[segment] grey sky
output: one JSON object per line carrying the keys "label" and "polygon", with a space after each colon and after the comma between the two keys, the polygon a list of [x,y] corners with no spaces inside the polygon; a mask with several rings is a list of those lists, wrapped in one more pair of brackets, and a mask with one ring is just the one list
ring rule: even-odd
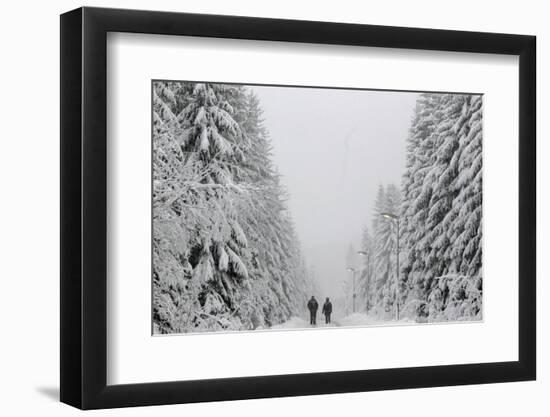
{"label": "grey sky", "polygon": [[318,295],[336,297],[341,293],[343,281],[346,277],[346,253],[351,243],[358,249],[362,229],[365,224],[370,224],[372,209],[378,185],[393,182],[399,185],[404,170],[406,137],[412,116],[417,93],[254,86],[253,90],[258,94],[264,111],[265,123],[270,132],[274,148],[274,160],[280,171],[283,183],[289,193],[289,205],[304,252],[308,266],[314,268],[316,278],[323,293]]}

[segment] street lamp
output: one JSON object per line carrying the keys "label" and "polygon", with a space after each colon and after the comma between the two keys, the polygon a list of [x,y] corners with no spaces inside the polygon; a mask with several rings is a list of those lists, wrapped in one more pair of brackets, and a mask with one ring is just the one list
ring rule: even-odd
{"label": "street lamp", "polygon": [[390,220],[395,221],[396,227],[396,315],[398,321],[399,319],[399,217],[392,213],[387,212],[383,212],[379,214],[385,218]]}
{"label": "street lamp", "polygon": [[366,258],[366,266],[367,270],[366,273],[367,277],[367,281],[365,287],[366,307],[366,311],[368,314],[369,310],[369,297],[370,277],[370,273],[368,269],[369,267],[369,252],[365,251],[358,251],[357,254]]}
{"label": "street lamp", "polygon": [[383,217],[387,219],[398,220],[398,216],[392,213],[384,212],[380,213],[382,217]]}
{"label": "street lamp", "polygon": [[356,270],[353,268],[348,268],[346,269],[350,272],[352,272],[352,312],[355,313],[355,301],[356,297],[355,282],[355,276]]}

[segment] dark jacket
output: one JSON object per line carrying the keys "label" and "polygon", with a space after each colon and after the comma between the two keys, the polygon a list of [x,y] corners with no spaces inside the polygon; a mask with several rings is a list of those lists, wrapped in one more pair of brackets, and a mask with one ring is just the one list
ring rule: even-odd
{"label": "dark jacket", "polygon": [[322,313],[327,315],[332,313],[332,304],[330,301],[326,301],[323,306]]}
{"label": "dark jacket", "polygon": [[308,309],[312,312],[316,312],[318,308],[318,304],[316,300],[314,299],[310,299],[307,305]]}

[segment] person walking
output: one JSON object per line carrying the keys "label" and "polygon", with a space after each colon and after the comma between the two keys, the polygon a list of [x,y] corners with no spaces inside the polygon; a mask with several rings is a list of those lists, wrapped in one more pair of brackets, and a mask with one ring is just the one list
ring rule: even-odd
{"label": "person walking", "polygon": [[316,300],[314,296],[312,296],[307,305],[308,308],[310,312],[310,324],[312,325],[316,325],[316,315],[318,308],[318,303]]}
{"label": "person walking", "polygon": [[330,324],[331,320],[332,307],[332,303],[330,301],[328,297],[327,297],[322,309],[322,312],[325,316],[325,322],[326,324]]}

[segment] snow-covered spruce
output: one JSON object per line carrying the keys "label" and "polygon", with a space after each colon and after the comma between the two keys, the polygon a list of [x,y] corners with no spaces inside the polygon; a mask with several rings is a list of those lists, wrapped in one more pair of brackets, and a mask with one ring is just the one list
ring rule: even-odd
{"label": "snow-covered spruce", "polygon": [[190,331],[240,330],[271,326],[286,320],[301,309],[312,287],[302,260],[293,224],[284,201],[284,192],[271,159],[271,144],[263,123],[258,99],[243,87],[217,84],[174,82],[155,82],[153,88],[153,287],[153,318],[155,333],[178,333]]}
{"label": "snow-covered spruce", "polygon": [[372,237],[368,230],[364,229],[362,250],[368,255],[363,257],[363,267],[359,283],[365,303],[364,310],[368,309],[373,316],[390,318],[393,313],[395,290],[395,234],[391,229],[396,223],[384,221],[380,214],[385,211],[398,214],[401,233],[400,246],[399,301],[403,314],[420,321],[480,320],[482,312],[482,97],[477,95],[443,94],[421,94],[418,99],[408,138],[406,169],[402,183],[400,197],[394,186],[379,187],[372,220]]}

